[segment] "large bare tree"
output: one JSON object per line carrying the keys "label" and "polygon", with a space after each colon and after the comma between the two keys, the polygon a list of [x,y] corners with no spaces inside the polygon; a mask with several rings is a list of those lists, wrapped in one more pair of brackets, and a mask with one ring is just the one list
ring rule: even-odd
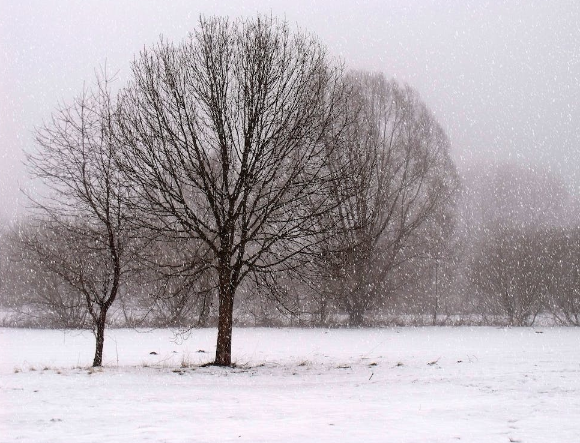
{"label": "large bare tree", "polygon": [[118,158],[122,169],[139,195],[134,201],[140,223],[154,232],[200,240],[207,251],[208,261],[194,264],[204,272],[208,265],[215,276],[219,301],[219,321],[215,365],[230,365],[234,298],[240,283],[250,275],[266,283],[278,270],[296,266],[296,259],[313,251],[313,244],[320,240],[320,218],[333,203],[324,195],[325,183],[334,178],[327,165],[327,151],[332,149],[328,134],[337,132],[345,96],[340,69],[333,66],[323,48],[315,38],[300,32],[291,32],[286,23],[267,17],[231,21],[221,18],[201,19],[197,30],[183,43],[176,45],[162,40],[152,49],[143,51],[133,64],[133,80],[122,94],[120,123],[124,147]]}
{"label": "large bare tree", "polygon": [[117,148],[113,132],[114,108],[109,79],[106,75],[98,77],[93,92],[86,90],[69,105],[61,106],[52,116],[50,121],[36,131],[38,151],[27,155],[27,166],[32,176],[41,182],[41,196],[35,196],[32,200],[36,210],[34,216],[41,235],[27,235],[24,239],[26,247],[35,254],[42,265],[83,296],[96,338],[96,345],[93,366],[102,366],[104,335],[108,312],[118,295],[124,276],[129,270],[130,259],[129,248],[128,215],[123,204],[127,191],[114,161],[114,153]]}

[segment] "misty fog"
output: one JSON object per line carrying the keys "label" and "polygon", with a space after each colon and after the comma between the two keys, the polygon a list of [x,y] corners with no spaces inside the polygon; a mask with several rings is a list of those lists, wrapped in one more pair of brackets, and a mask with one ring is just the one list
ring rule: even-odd
{"label": "misty fog", "polygon": [[481,161],[506,161],[560,175],[570,191],[576,194],[580,183],[578,158],[580,107],[579,101],[580,56],[577,42],[580,38],[580,7],[573,0],[512,2],[396,1],[308,2],[247,1],[238,6],[211,2],[172,2],[171,6],[151,1],[129,1],[121,3],[110,1],[21,3],[0,1],[0,99],[3,104],[0,110],[0,218],[14,219],[18,208],[27,205],[18,188],[30,186],[22,164],[22,149],[34,149],[32,130],[48,117],[58,102],[69,100],[92,80],[95,68],[105,63],[123,81],[129,77],[129,63],[141,48],[156,41],[161,34],[178,42],[191,31],[200,15],[251,16],[258,12],[285,17],[291,24],[316,34],[334,56],[341,58],[347,67],[382,72],[416,88],[451,138],[453,157],[462,173],[467,174]]}

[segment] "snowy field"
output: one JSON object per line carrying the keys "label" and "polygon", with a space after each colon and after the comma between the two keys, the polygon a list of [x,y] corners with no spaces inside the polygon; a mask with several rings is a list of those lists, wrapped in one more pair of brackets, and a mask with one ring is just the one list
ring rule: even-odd
{"label": "snowy field", "polygon": [[171,331],[110,330],[105,345],[105,369],[91,371],[93,339],[89,332],[0,329],[0,442],[409,442],[580,442],[580,328],[504,329],[482,328],[402,328],[347,330],[302,329],[237,329],[233,332],[235,369],[198,366],[213,359],[215,329],[195,330],[186,341],[175,340]]}

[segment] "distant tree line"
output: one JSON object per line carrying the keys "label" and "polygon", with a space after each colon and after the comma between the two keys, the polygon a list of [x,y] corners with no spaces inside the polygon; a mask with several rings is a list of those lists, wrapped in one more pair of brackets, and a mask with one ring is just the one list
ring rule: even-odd
{"label": "distant tree line", "polygon": [[[560,322],[578,324],[580,303],[577,287],[580,231],[556,220],[530,218],[560,209],[565,193],[557,180],[538,182],[540,176],[525,177],[531,183],[510,183],[520,172],[502,177],[461,180],[450,156],[450,143],[442,128],[413,89],[379,74],[344,70],[312,35],[291,31],[285,21],[261,16],[251,19],[202,18],[196,30],[179,45],[162,40],[141,52],[132,64],[132,78],[124,85],[115,85],[105,71],[98,74],[94,86],[54,113],[50,121],[37,130],[37,149],[29,151],[27,165],[38,186],[30,216],[0,236],[2,304],[12,310],[14,320],[49,327],[88,327],[97,337],[93,365],[101,366],[106,325],[181,327],[218,326],[215,365],[231,365],[233,324],[358,326],[413,322],[439,324],[457,321],[527,325],[548,311]],[[521,196],[537,183],[548,198],[538,200],[539,209],[531,206],[536,194]]]}

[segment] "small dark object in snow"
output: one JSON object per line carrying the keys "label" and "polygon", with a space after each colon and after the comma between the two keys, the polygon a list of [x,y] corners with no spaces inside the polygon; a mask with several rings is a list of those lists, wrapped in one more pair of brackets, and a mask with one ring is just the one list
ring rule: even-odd
{"label": "small dark object in snow", "polygon": [[199,353],[206,353],[206,351],[202,349],[200,349],[195,352]]}
{"label": "small dark object in snow", "polygon": [[458,360],[457,363],[462,363],[462,360]]}
{"label": "small dark object in snow", "polygon": [[405,365],[402,363],[402,362],[398,362],[396,365],[396,367],[401,367]]}
{"label": "small dark object in snow", "polygon": [[150,352],[150,355],[158,355],[158,353],[154,351]]}
{"label": "small dark object in snow", "polygon": [[375,362],[373,362],[368,365],[370,367],[376,366],[379,365]]}
{"label": "small dark object in snow", "polygon": [[432,366],[438,363],[438,362],[440,358],[439,356],[439,358],[435,360],[428,363],[427,364],[431,366]]}
{"label": "small dark object in snow", "polygon": [[348,365],[340,365],[336,367],[338,368],[336,369],[349,369],[352,367]]}
{"label": "small dark object in snow", "polygon": [[543,331],[535,331],[536,334],[543,334]]}
{"label": "small dark object in snow", "polygon": [[369,378],[369,382],[371,380],[374,374],[374,373],[375,372],[371,373],[370,377]]}
{"label": "small dark object in snow", "polygon": [[62,422],[63,420],[59,418],[53,418],[49,421],[54,422]]}

